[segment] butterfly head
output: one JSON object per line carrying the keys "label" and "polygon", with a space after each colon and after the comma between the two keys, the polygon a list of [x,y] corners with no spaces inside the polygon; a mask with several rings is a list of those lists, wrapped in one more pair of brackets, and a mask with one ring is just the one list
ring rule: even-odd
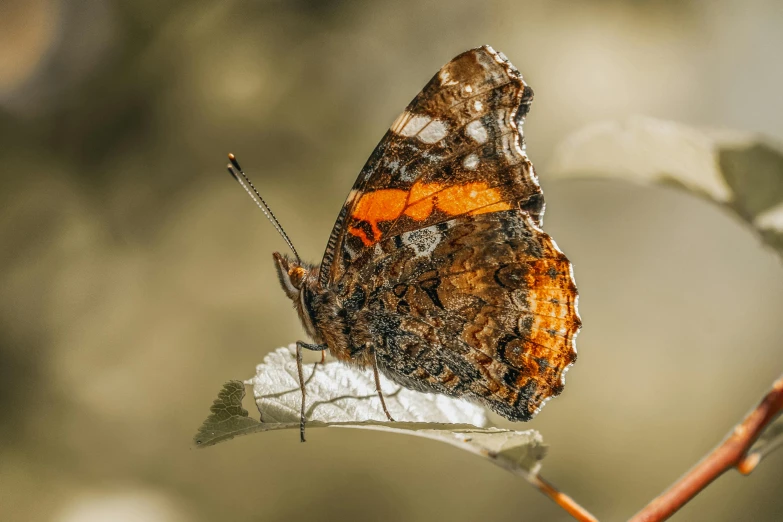
{"label": "butterfly head", "polygon": [[315,322],[313,300],[316,293],[318,268],[301,262],[298,258],[293,258],[276,252],[273,254],[280,283],[287,296],[291,299],[297,311],[305,330],[312,339],[318,343],[324,343]]}
{"label": "butterfly head", "polygon": [[275,252],[273,255],[280,283],[287,296],[291,299],[295,301],[300,298],[300,293],[304,286],[311,282],[314,278],[313,269],[309,266],[296,259],[293,259],[286,255]]}

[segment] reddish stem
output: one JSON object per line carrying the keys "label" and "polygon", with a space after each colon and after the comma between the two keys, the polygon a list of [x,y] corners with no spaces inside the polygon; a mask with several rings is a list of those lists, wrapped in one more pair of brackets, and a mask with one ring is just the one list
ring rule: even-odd
{"label": "reddish stem", "polygon": [[561,492],[551,484],[545,480],[539,475],[534,475],[530,480],[533,485],[571,515],[572,517],[580,522],[598,522],[596,518],[585,509],[577,503],[569,496]]}
{"label": "reddish stem", "polygon": [[754,410],[739,424],[733,430],[722,443],[666,491],[651,502],[631,519],[630,522],[656,522],[666,520],[703,489],[725,472],[735,467],[744,474],[750,473],[758,463],[761,457],[757,452],[747,456],[747,452],[763,431],[783,410],[783,375],[773,385],[771,390]]}

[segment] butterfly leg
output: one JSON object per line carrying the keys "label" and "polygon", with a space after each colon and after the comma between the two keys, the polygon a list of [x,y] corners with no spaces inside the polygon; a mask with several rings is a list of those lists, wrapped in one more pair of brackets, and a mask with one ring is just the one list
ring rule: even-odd
{"label": "butterfly leg", "polygon": [[296,346],[296,353],[297,369],[302,397],[300,415],[300,438],[301,442],[305,442],[305,424],[306,420],[305,416],[306,394],[305,383],[303,374],[302,355],[302,349],[305,349],[313,351],[323,351],[327,349],[326,345],[311,344],[297,341]]}
{"label": "butterfly leg", "polygon": [[388,411],[383,395],[381,387],[379,373],[377,363],[377,358],[373,349],[372,355],[373,353],[372,359],[374,376],[376,388],[383,410],[386,415],[387,419],[391,422],[395,422],[395,421]]}

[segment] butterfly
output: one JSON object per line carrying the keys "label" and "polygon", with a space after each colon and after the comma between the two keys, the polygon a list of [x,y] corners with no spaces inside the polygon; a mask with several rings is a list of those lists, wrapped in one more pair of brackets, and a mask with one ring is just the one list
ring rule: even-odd
{"label": "butterfly", "polygon": [[380,388],[379,373],[406,388],[476,401],[511,421],[527,421],[537,414],[546,401],[562,392],[566,372],[576,359],[575,338],[581,326],[572,266],[551,237],[541,230],[545,204],[535,171],[525,152],[522,126],[534,93],[507,58],[487,45],[460,54],[439,70],[394,122],[361,171],[338,216],[320,265],[305,264],[232,154],[228,168],[274,224],[293,252],[293,257],[273,253],[280,284],[293,303],[311,342],[296,342],[302,401],[300,432],[304,442],[306,392],[302,375],[302,350],[327,351],[339,361],[358,368],[372,368],[384,413],[391,419]]}

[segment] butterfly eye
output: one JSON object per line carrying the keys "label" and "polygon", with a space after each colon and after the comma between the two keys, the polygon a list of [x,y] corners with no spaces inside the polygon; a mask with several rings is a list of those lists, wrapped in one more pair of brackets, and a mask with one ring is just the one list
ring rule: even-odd
{"label": "butterfly eye", "polygon": [[300,288],[303,280],[304,280],[306,274],[306,270],[300,266],[294,266],[289,271],[289,276],[292,282],[295,287]]}

